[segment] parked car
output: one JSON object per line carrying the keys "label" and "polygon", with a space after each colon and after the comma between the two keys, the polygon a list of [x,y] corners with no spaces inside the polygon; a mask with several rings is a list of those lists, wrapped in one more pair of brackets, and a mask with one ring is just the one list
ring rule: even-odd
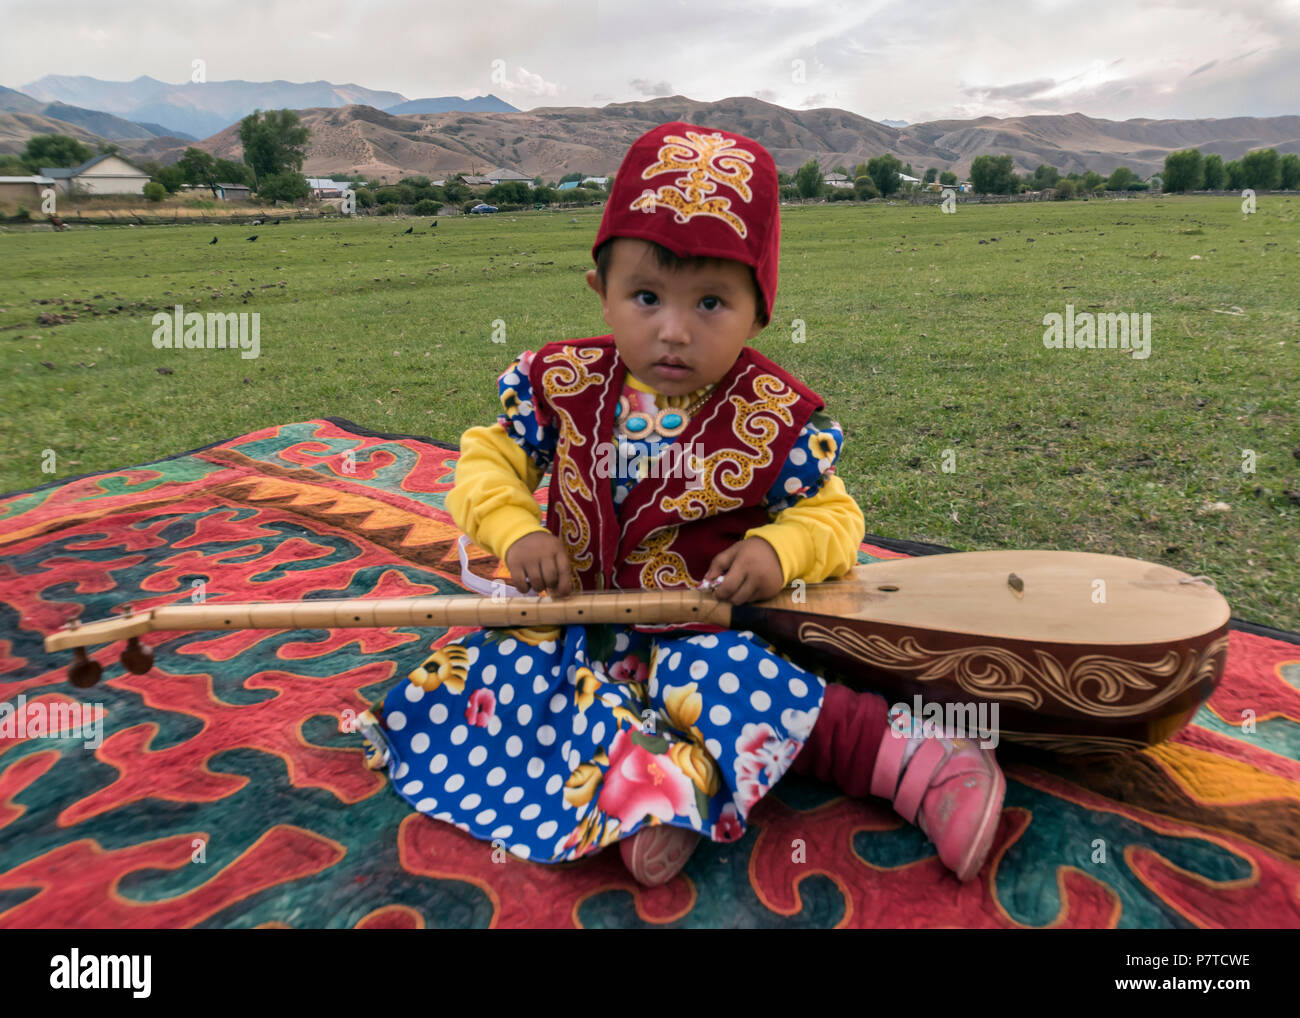
{"label": "parked car", "polygon": [[480,214],[491,213],[495,213],[498,211],[497,207],[482,203],[480,203],[469,210],[471,214],[480,213]]}

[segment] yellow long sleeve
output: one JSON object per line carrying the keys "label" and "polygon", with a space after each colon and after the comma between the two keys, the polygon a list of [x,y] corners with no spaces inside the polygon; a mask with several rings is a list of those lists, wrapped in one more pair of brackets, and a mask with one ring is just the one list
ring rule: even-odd
{"label": "yellow long sleeve", "polygon": [[[514,541],[533,532],[547,530],[541,523],[541,509],[533,494],[541,480],[541,471],[500,425],[469,428],[461,437],[462,453],[456,468],[454,488],[447,494],[447,507],[458,527],[481,547],[502,559]],[[745,537],[761,537],[774,547],[782,566],[784,582],[787,586],[797,578],[812,584],[847,572],[857,561],[857,550],[865,534],[865,517],[836,474],[829,474],[818,493],[779,513],[771,523],[747,531]]]}
{"label": "yellow long sleeve", "polygon": [[456,467],[454,485],[446,499],[447,507],[457,526],[482,548],[502,559],[512,543],[529,533],[546,530],[541,524],[541,509],[533,494],[541,480],[541,472],[525,452],[498,424],[467,429],[460,439],[461,455]]}
{"label": "yellow long sleeve", "polygon": [[786,587],[796,579],[817,583],[843,574],[856,564],[858,549],[865,535],[865,519],[861,509],[847,492],[838,475],[828,474],[817,494],[802,500],[777,515],[772,523],[746,531],[745,537],[760,537],[772,545],[780,559]]}

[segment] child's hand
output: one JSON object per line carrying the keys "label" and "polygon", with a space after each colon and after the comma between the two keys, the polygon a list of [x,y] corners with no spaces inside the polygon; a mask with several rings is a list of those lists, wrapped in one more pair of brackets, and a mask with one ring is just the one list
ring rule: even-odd
{"label": "child's hand", "polygon": [[761,538],[753,537],[735,543],[714,558],[704,579],[706,583],[726,573],[726,579],[711,592],[715,598],[735,604],[742,604],[752,600],[762,600],[776,595],[784,588],[784,574],[779,558],[771,545]]}
{"label": "child's hand", "polygon": [[510,545],[504,558],[515,588],[525,593],[531,591],[539,594],[546,591],[558,599],[566,597],[572,592],[569,558],[561,541],[548,531],[540,531],[529,534]]}

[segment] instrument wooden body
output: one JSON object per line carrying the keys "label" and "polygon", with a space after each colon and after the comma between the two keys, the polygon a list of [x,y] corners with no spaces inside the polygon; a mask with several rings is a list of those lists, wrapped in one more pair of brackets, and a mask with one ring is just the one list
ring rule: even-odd
{"label": "instrument wooden body", "polygon": [[[47,652],[128,637],[123,664],[141,674],[153,663],[137,638],[148,631],[435,626],[505,627],[611,623],[645,626],[692,625],[755,631],[794,659],[855,687],[872,689],[893,701],[998,706],[998,738],[1062,753],[1124,752],[1160,742],[1183,726],[1218,685],[1226,659],[1229,605],[1210,584],[1165,566],[1113,556],[1051,551],[992,551],[895,560],[857,566],[845,577],[814,585],[797,585],[766,601],[733,606],[697,590],[620,591],[580,594],[564,599],[457,596],[231,604],[168,605],[113,619],[66,628],[46,638]],[[77,686],[92,685],[100,672],[81,649],[69,675]]]}

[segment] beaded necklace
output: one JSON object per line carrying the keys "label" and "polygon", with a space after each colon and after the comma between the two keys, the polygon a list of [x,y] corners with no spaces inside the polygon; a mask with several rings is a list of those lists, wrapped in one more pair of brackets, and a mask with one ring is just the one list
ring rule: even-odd
{"label": "beaded necklace", "polygon": [[[700,408],[715,388],[716,382],[685,396],[663,397],[670,405],[652,414],[641,410],[633,411],[630,401],[626,395],[620,396],[615,415],[615,428],[624,435],[635,440],[648,440],[655,436],[670,440],[683,432],[692,417]],[[683,410],[680,405],[689,400],[689,405]]]}

